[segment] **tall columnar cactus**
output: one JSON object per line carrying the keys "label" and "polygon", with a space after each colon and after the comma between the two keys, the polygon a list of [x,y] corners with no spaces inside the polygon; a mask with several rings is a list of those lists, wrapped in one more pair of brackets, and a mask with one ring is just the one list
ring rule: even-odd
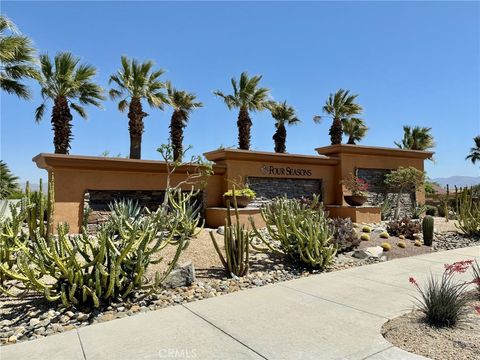
{"label": "tall columnar cactus", "polygon": [[423,240],[425,245],[428,246],[432,246],[433,241],[434,229],[434,219],[432,216],[426,215],[428,216],[425,216],[422,222],[423,236]]}
{"label": "tall columnar cactus", "polygon": [[251,219],[251,224],[256,237],[262,241],[265,247],[259,247],[252,244],[253,248],[259,251],[266,251],[270,250],[290,256],[293,260],[302,262],[307,266],[314,268],[324,268],[332,263],[334,257],[337,251],[337,247],[332,241],[332,231],[326,213],[320,208],[315,209],[310,206],[306,206],[295,200],[284,198],[278,198],[262,209],[262,216],[266,224],[267,231],[269,236],[274,242],[270,241],[267,237],[256,229],[255,224]]}
{"label": "tall columnar cactus", "polygon": [[210,231],[210,237],[224,267],[230,275],[243,276],[248,273],[249,265],[249,248],[251,237],[251,232],[246,229],[244,225],[240,224],[239,215],[235,196],[234,198],[234,203],[235,223],[232,223],[231,218],[230,202],[227,203],[227,216],[225,220],[224,235],[224,241],[225,255],[224,257],[216,241],[212,231]]}
{"label": "tall columnar cactus", "polygon": [[462,230],[466,235],[471,236],[480,236],[480,199],[474,198],[472,189],[465,188],[460,193],[457,201],[458,221],[458,228]]}
{"label": "tall columnar cactus", "polygon": [[[158,220],[164,218],[163,213],[148,213],[143,217],[131,218],[120,212],[113,214],[110,220],[102,226],[95,237],[89,236],[85,230],[81,235],[68,235],[68,225],[60,224],[57,228],[59,236],[42,236],[38,227],[34,232],[32,238],[24,242],[18,236],[13,238],[15,244],[18,248],[16,267],[9,267],[4,263],[0,263],[0,274],[17,280],[25,287],[41,292],[50,301],[60,301],[67,307],[74,305],[96,307],[115,298],[124,298],[137,289],[154,289],[162,282],[175,265],[182,251],[188,243],[183,239],[173,239],[173,233],[165,235],[164,223]],[[148,280],[145,275],[148,265],[162,261],[158,256],[160,251],[169,244],[178,246],[175,254],[166,271],[162,274],[157,272],[154,279]],[[51,278],[48,282],[44,281],[46,274]],[[9,290],[1,288],[4,292]],[[161,207],[157,212],[162,212]]]}

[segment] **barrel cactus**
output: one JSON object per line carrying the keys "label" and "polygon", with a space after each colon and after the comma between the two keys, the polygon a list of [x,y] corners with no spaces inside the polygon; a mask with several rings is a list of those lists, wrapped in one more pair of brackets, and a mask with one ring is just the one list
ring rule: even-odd
{"label": "barrel cactus", "polygon": [[434,227],[434,218],[431,216],[425,216],[422,223],[423,235],[423,240],[425,245],[428,246],[432,246],[433,241]]}

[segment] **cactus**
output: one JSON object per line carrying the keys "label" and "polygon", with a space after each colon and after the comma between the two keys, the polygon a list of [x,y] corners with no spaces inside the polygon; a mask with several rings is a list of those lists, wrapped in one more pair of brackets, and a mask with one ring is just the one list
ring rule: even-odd
{"label": "cactus", "polygon": [[389,251],[391,248],[391,244],[386,242],[385,242],[380,245],[385,252]]}
{"label": "cactus", "polygon": [[232,225],[231,216],[230,204],[227,200],[227,216],[225,220],[224,235],[225,258],[223,255],[216,241],[212,231],[209,233],[216,251],[217,252],[226,271],[232,276],[243,276],[248,273],[249,265],[249,246],[251,238],[251,232],[245,229],[244,225],[240,224],[238,209],[236,201],[236,197],[233,197],[234,203],[235,223]]}
{"label": "cactus", "polygon": [[422,242],[419,240],[415,240],[414,245],[418,247],[421,247],[422,246]]}
{"label": "cactus", "polygon": [[367,234],[365,233],[361,235],[360,238],[362,241],[368,241],[370,240],[370,236]]}
{"label": "cactus", "polygon": [[371,232],[371,228],[369,226],[365,226],[362,228],[362,232],[366,233],[370,233]]}
{"label": "cactus", "polygon": [[430,216],[425,216],[422,222],[423,236],[423,240],[425,245],[428,246],[432,246],[434,229],[434,218]]}
{"label": "cactus", "polygon": [[204,224],[201,218],[201,206],[196,198],[200,192],[192,189],[190,192],[182,192],[181,189],[171,189],[166,191],[168,199],[168,216],[176,220],[169,223],[171,224],[176,224],[174,228],[168,228],[169,231],[174,231],[174,237],[191,237],[197,235],[201,230]]}
{"label": "cactus", "polygon": [[403,241],[399,241],[397,244],[398,247],[402,248],[406,248],[406,243]]}
{"label": "cactus", "polygon": [[388,232],[384,231],[378,235],[381,237],[379,238],[388,239],[390,235],[389,236]]}
{"label": "cactus", "polygon": [[[32,207],[25,207],[25,219],[29,216],[31,238],[26,234],[22,235],[21,231],[8,233],[16,248],[16,266],[11,266],[5,262],[0,263],[0,276],[17,280],[25,288],[32,289],[42,294],[50,301],[61,301],[65,307],[76,306],[90,306],[97,307],[115,298],[124,298],[137,289],[156,289],[174,267],[182,251],[189,244],[182,238],[174,240],[172,232],[165,236],[164,209],[160,208],[153,213],[147,211],[145,216],[132,218],[122,205],[117,204],[112,207],[113,211],[109,220],[101,226],[95,237],[89,236],[84,228],[81,235],[68,235],[68,224],[59,224],[57,228],[58,235],[54,236],[47,231],[50,226],[48,221],[44,228],[47,232],[42,235],[40,221],[34,221]],[[169,244],[177,246],[176,253],[163,275],[157,272],[151,281],[147,280],[145,275],[148,265],[162,260],[158,258],[159,252]],[[46,205],[49,212],[53,210],[52,201],[48,201]],[[49,199],[53,194],[52,182],[49,187]],[[0,286],[0,291],[8,294],[10,290]],[[47,274],[50,279],[46,283],[44,279]]]}
{"label": "cactus", "polygon": [[316,210],[312,207],[303,205],[296,200],[288,199],[284,197],[277,199],[262,209],[262,216],[265,222],[269,237],[280,244],[279,248],[275,247],[272,242],[256,229],[253,219],[250,220],[253,230],[256,236],[264,245],[264,247],[258,247],[252,244],[252,248],[261,251],[266,251],[271,250],[289,256],[295,261],[299,261],[309,267],[322,269],[331,264],[337,251],[337,247],[332,241],[332,233],[326,213],[321,208]]}
{"label": "cactus", "polygon": [[480,203],[479,199],[474,199],[472,189],[465,188],[459,195],[457,203],[458,217],[458,223],[457,227],[464,232],[467,236],[480,236]]}

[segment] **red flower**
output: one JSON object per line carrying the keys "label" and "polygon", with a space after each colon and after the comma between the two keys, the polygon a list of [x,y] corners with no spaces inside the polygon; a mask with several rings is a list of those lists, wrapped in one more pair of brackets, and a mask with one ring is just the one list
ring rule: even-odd
{"label": "red flower", "polygon": [[418,284],[415,279],[414,277],[410,277],[409,280],[410,283],[416,286],[418,286]]}
{"label": "red flower", "polygon": [[474,308],[476,312],[480,315],[480,306],[475,306]]}
{"label": "red flower", "polygon": [[459,261],[452,264],[446,264],[444,265],[446,274],[459,273],[464,273],[473,262],[473,260],[461,260],[463,261]]}

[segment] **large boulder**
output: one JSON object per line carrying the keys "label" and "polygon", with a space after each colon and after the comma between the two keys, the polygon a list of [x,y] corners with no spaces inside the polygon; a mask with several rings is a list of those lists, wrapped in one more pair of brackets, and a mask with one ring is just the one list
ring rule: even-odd
{"label": "large boulder", "polygon": [[175,288],[183,286],[190,286],[195,280],[195,270],[192,262],[188,262],[180,265],[178,263],[175,267],[167,277],[163,283],[163,286],[167,288]]}
{"label": "large boulder", "polygon": [[369,247],[361,249],[358,249],[353,253],[353,257],[361,259],[370,258],[379,258],[383,255],[383,251],[382,247],[378,246],[374,246],[376,247]]}

